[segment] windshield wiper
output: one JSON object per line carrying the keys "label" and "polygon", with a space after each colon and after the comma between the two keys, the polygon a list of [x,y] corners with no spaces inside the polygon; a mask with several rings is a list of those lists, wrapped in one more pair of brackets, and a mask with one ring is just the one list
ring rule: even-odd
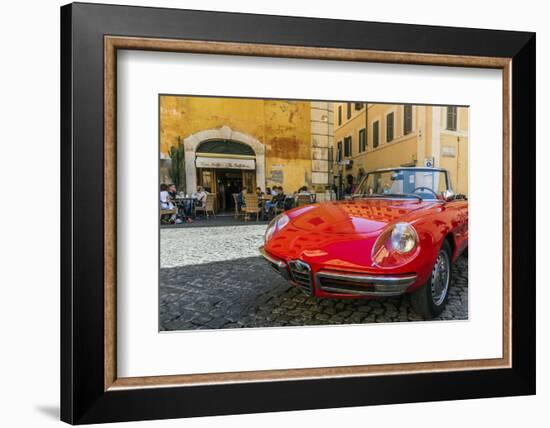
{"label": "windshield wiper", "polygon": [[357,196],[357,198],[408,198],[412,197],[418,199],[420,202],[424,200],[423,199],[422,197],[416,194],[410,193],[401,194],[395,193],[389,193],[385,194],[371,194],[373,195],[361,194],[353,195],[354,200]]}

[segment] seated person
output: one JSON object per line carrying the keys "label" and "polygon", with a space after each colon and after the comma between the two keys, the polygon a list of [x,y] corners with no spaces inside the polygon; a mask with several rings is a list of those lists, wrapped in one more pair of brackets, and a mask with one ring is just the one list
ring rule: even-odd
{"label": "seated person", "polygon": [[258,207],[261,208],[263,203],[264,192],[262,191],[260,187],[257,187],[256,190],[256,194],[258,198]]}
{"label": "seated person", "polygon": [[202,186],[198,186],[197,189],[196,197],[197,199],[198,205],[202,207],[205,207],[207,196],[208,195],[204,188]]}
{"label": "seated person", "polygon": [[[174,202],[171,197],[168,191],[169,187],[165,184],[164,183],[160,185],[160,208],[163,210],[171,210],[175,208]],[[176,218],[176,214],[172,214],[169,219],[170,223],[175,222]]]}
{"label": "seated person", "polygon": [[241,191],[239,193],[237,197],[237,201],[239,209],[239,210],[246,205],[245,202],[245,194],[247,194],[247,188],[245,187],[243,187]]}
{"label": "seated person", "polygon": [[276,187],[278,186],[274,186],[273,188],[273,192],[275,193],[271,200],[266,202],[265,208],[265,212],[269,214],[272,209],[277,206],[283,208],[284,201],[285,199],[285,195],[282,186]]}
{"label": "seated person", "polygon": [[169,185],[168,186],[168,190],[167,188],[168,193],[172,200],[173,201],[175,201],[176,200],[177,192],[175,184],[171,184]]}
{"label": "seated person", "polygon": [[284,201],[285,197],[285,194],[283,189],[281,185],[276,188],[277,190],[276,194],[273,199],[277,202],[280,201]]}

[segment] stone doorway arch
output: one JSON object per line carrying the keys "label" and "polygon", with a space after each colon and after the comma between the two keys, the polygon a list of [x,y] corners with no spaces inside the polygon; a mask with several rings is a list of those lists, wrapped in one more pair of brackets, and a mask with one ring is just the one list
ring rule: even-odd
{"label": "stone doorway arch", "polygon": [[186,192],[189,193],[196,191],[197,183],[197,177],[195,161],[196,157],[196,148],[203,142],[209,140],[230,140],[245,144],[251,147],[255,154],[256,180],[256,185],[265,191],[265,146],[257,139],[247,134],[233,130],[227,126],[223,126],[219,128],[212,129],[201,131],[191,135],[184,139],[185,158]]}

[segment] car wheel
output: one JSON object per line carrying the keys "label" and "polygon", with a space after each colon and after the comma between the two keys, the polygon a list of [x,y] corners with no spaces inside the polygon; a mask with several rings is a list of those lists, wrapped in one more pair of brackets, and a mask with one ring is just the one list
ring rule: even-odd
{"label": "car wheel", "polygon": [[451,249],[448,242],[444,241],[439,251],[428,282],[417,290],[411,296],[411,303],[414,310],[426,319],[431,319],[439,315],[443,310],[448,300],[451,277]]}

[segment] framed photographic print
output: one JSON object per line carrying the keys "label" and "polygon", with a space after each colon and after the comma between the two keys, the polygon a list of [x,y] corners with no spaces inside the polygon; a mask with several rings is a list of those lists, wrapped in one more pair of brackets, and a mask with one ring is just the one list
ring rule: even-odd
{"label": "framed photographic print", "polygon": [[61,354],[62,420],[75,424],[535,394],[535,185],[535,35],[531,33],[75,3],[61,8],[62,248]]}

